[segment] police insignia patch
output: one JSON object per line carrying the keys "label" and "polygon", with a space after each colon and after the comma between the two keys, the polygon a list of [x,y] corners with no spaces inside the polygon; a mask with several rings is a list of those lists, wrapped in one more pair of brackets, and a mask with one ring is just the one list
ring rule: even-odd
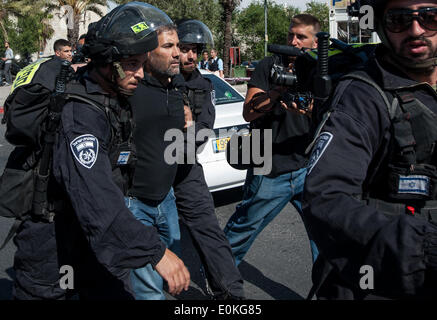
{"label": "police insignia patch", "polygon": [[312,170],[319,160],[325,151],[333,137],[332,133],[326,132],[322,132],[318,137],[314,145],[309,162],[307,168],[307,175],[309,175]]}
{"label": "police insignia patch", "polygon": [[71,149],[74,156],[78,162],[86,168],[91,169],[95,163],[97,159],[99,146],[98,139],[90,134],[86,134],[75,138],[70,144]]}

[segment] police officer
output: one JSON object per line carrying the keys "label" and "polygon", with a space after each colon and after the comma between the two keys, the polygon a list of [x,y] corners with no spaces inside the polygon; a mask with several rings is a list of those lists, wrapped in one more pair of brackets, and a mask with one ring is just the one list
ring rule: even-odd
{"label": "police officer", "polygon": [[[229,243],[219,225],[215,213],[213,200],[206,183],[202,166],[196,162],[192,164],[179,164],[176,178],[173,184],[176,198],[176,203],[181,220],[186,224],[198,250],[206,271],[212,293],[216,299],[242,298],[244,295],[241,275],[236,267]],[[185,107],[188,114],[188,120],[194,120],[194,132],[195,136],[202,129],[213,129],[215,118],[215,101],[214,90],[210,81],[203,77],[196,67],[197,55],[204,47],[213,45],[212,33],[205,24],[197,20],[186,20],[178,22],[178,33],[180,44],[180,70],[185,80],[185,95],[187,102]],[[200,147],[205,141],[196,141],[196,147]]]}
{"label": "police officer", "polygon": [[437,5],[436,1],[412,0],[388,0],[384,1],[368,1],[373,7],[377,32],[383,43],[376,49],[376,58],[370,60],[364,71],[356,74],[361,79],[347,78],[340,82],[329,102],[330,116],[322,126],[311,155],[304,192],[303,219],[320,250],[320,256],[313,269],[314,290],[320,299],[425,298],[437,297],[437,269],[436,152],[434,146],[437,140],[437,96],[435,90],[437,79],[436,57],[437,53]]}
{"label": "police officer", "polygon": [[[64,203],[62,211],[57,211],[53,221],[35,217],[27,220],[21,225],[15,238],[17,249],[14,262],[16,277],[13,296],[17,299],[61,299],[72,292],[78,292],[81,298],[94,299],[133,299],[130,281],[130,269],[150,264],[168,282],[170,292],[176,294],[188,289],[189,274],[182,261],[164,246],[154,229],[146,227],[134,218],[124,204],[123,194],[130,182],[133,161],[127,161],[128,156],[135,158],[132,142],[130,109],[125,96],[132,94],[143,77],[143,66],[147,52],[157,47],[157,37],[154,27],[166,21],[166,16],[159,16],[157,9],[144,3],[133,2],[116,8],[98,22],[90,26],[87,36],[85,51],[92,61],[81,73],[75,85],[66,89],[75,94],[75,98],[64,106],[61,117],[61,126],[53,150],[53,185],[49,191],[55,203],[60,201]],[[60,270],[61,266],[70,266],[69,270],[74,273],[74,283],[60,287]]]}
{"label": "police officer", "polygon": [[222,78],[224,77],[223,68],[223,60],[217,56],[217,50],[213,48],[210,52],[211,53],[211,57],[208,62],[208,70],[212,72],[218,76]]}

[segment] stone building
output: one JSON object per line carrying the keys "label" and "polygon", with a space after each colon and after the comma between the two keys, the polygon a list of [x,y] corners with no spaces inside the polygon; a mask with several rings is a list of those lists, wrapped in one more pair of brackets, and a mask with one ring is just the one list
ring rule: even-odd
{"label": "stone building", "polygon": [[[66,10],[58,10],[53,13],[53,17],[51,23],[54,30],[54,34],[50,40],[48,40],[44,50],[39,56],[48,56],[54,54],[53,45],[56,40],[62,38],[67,39],[67,14],[65,14]],[[101,17],[93,12],[87,11],[80,16],[79,36],[87,32],[88,26],[91,23],[99,20]],[[98,6],[104,15],[108,12],[108,6]]]}

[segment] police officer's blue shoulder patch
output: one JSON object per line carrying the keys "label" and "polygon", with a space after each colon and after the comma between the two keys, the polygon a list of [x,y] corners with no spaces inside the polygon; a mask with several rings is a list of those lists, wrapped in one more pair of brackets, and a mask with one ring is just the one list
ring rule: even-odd
{"label": "police officer's blue shoulder patch", "polygon": [[76,137],[72,142],[71,140],[70,146],[73,154],[77,161],[86,168],[91,169],[95,163],[98,155],[99,143],[97,138],[90,134],[86,134]]}
{"label": "police officer's blue shoulder patch", "polygon": [[332,133],[327,132],[323,132],[318,136],[313,148],[309,162],[307,168],[307,175],[309,175],[312,170],[319,160],[325,151],[331,141],[333,137]]}

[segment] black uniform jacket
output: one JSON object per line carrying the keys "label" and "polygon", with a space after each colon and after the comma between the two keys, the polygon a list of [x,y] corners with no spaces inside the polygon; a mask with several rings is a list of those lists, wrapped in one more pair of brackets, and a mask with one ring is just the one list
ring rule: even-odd
{"label": "black uniform jacket", "polygon": [[[161,242],[155,229],[144,225],[134,217],[125,205],[123,194],[112,179],[112,170],[108,155],[111,134],[108,119],[103,111],[88,104],[74,101],[65,105],[62,114],[62,127],[57,141],[54,148],[54,175],[59,184],[65,189],[83,231],[89,243],[99,262],[110,271],[114,268],[138,268],[150,263],[154,267],[164,255],[165,245]],[[105,94],[99,86],[88,78],[85,82],[87,93],[92,94]]]}
{"label": "black uniform jacket", "polygon": [[206,96],[202,105],[202,112],[198,116],[196,120],[196,132],[201,129],[207,128],[208,129],[212,129],[214,125],[215,117],[215,96],[213,93],[214,88],[211,82],[203,77],[197,68],[196,68],[185,81],[188,89],[193,89],[203,90],[209,93]]}
{"label": "black uniform jacket", "polygon": [[[318,285],[323,277],[328,275],[318,293],[318,298],[343,299],[364,299],[370,295],[394,297],[425,294],[423,289],[431,284],[428,275],[431,262],[433,250],[437,248],[437,228],[427,221],[407,215],[398,215],[390,218],[357,199],[362,193],[364,182],[372,172],[369,168],[386,156],[387,150],[380,150],[391,138],[390,121],[386,105],[377,90],[369,85],[360,81],[353,81],[345,90],[338,103],[332,106],[333,112],[321,131],[317,145],[312,153],[304,190],[303,211],[303,219],[306,226],[320,250],[320,256],[313,270],[313,281]],[[418,84],[388,65],[373,62],[371,69],[377,71],[379,82],[385,89]],[[437,114],[437,96],[433,90],[421,90],[415,90],[413,95]],[[374,273],[374,290],[361,290],[360,283],[367,267],[362,266],[370,266]],[[433,283],[434,291],[437,284]]]}

